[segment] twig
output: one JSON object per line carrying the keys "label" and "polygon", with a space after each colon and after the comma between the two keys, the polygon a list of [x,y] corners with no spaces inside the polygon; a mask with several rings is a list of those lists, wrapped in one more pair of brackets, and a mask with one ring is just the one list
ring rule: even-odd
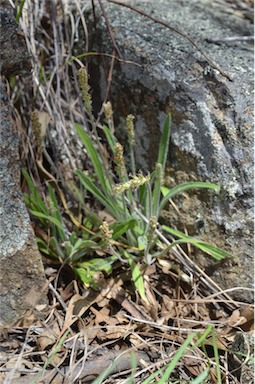
{"label": "twig", "polygon": [[62,299],[60,295],[55,288],[54,288],[52,284],[50,282],[49,287],[49,288],[53,293],[56,297],[59,302],[65,311],[67,310],[67,307],[65,303]]}
{"label": "twig", "polygon": [[232,81],[232,79],[230,75],[224,71],[215,63],[211,60],[208,56],[197,44],[191,37],[182,31],[178,28],[174,27],[163,21],[150,15],[147,13],[131,5],[124,3],[121,2],[117,0],[108,0],[108,2],[123,6],[136,12],[141,15],[146,17],[155,22],[169,29],[178,34],[190,42],[206,59],[211,66],[220,72],[221,75]]}
{"label": "twig", "polygon": [[[164,329],[174,331],[184,332],[185,333],[194,332],[194,328],[186,328],[171,326],[166,325],[162,324],[159,324],[155,322],[146,320],[140,318],[136,318],[126,314],[123,316],[133,321],[135,321],[141,323],[147,324],[153,327],[160,329]],[[199,332],[203,332],[204,330],[203,328],[199,328],[201,329],[196,328],[196,331]]]}
{"label": "twig", "polygon": [[112,41],[114,47],[120,59],[123,61],[123,56],[121,52],[120,51],[115,39],[113,32],[111,28],[107,14],[101,0],[98,0],[99,4],[100,7],[104,17],[108,31]]}

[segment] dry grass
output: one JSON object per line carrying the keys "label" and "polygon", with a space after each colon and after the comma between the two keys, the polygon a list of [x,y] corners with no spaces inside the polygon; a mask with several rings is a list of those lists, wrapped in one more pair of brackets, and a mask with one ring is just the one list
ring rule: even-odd
{"label": "dry grass", "polygon": [[[131,286],[129,272],[120,266],[111,277],[98,276],[101,289],[96,292],[76,283],[73,273],[67,265],[61,267],[44,257],[45,270],[49,283],[49,306],[36,309],[24,318],[17,327],[10,329],[1,342],[1,381],[5,383],[90,383],[115,361],[114,366],[109,378],[102,379],[101,383],[142,383],[149,375],[170,363],[178,350],[192,332],[197,333],[177,363],[171,376],[171,383],[189,382],[208,368],[208,378],[203,382],[218,383],[217,370],[220,366],[222,383],[244,383],[244,374],[249,375],[249,368],[241,369],[249,360],[252,352],[248,350],[246,361],[230,352],[232,342],[237,331],[249,331],[252,326],[252,308],[233,301],[227,292],[223,292],[190,258],[181,248],[176,248],[165,261],[159,261],[145,270],[145,288],[149,304],[142,302]],[[26,0],[20,22],[25,35],[28,49],[32,57],[33,67],[31,78],[18,79],[10,89],[10,96],[15,106],[15,117],[21,136],[21,151],[23,164],[29,171],[40,191],[44,194],[44,183],[54,175],[68,200],[69,208],[77,210],[73,191],[74,173],[76,169],[90,166],[73,128],[75,121],[90,129],[84,110],[77,81],[77,69],[87,64],[86,55],[88,51],[89,37],[84,12],[78,0],[72,1],[72,6],[60,1],[56,5],[54,1],[38,1]],[[214,330],[219,356],[219,362],[216,358],[212,333],[203,341],[203,347],[196,345],[196,341],[211,325]],[[39,110],[42,130],[34,133],[30,114]],[[84,39],[84,55],[83,59],[74,56],[76,39]],[[115,61],[110,57],[108,70],[110,75]],[[159,382],[159,373],[152,382]],[[93,206],[93,201],[87,200]]]}

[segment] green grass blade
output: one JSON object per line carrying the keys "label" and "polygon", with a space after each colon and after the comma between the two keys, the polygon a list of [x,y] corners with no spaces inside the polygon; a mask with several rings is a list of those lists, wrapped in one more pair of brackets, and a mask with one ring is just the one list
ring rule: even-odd
{"label": "green grass blade", "polygon": [[163,367],[159,369],[151,374],[149,377],[142,381],[142,384],[155,384],[155,381],[152,382],[153,379],[159,376],[159,373],[160,375],[162,371],[163,373]]}
{"label": "green grass blade", "polygon": [[24,168],[22,171],[23,176],[25,179],[27,183],[28,187],[30,191],[30,195],[27,194],[27,201],[30,209],[34,209],[37,211],[43,212],[43,213],[47,214],[48,212],[47,206],[46,206],[39,193],[30,176],[26,170]]}
{"label": "green grass blade", "polygon": [[140,205],[143,206],[146,198],[147,188],[147,186],[146,185],[142,185],[142,187],[141,185],[138,191],[138,196]]}
{"label": "green grass blade", "polygon": [[73,248],[74,251],[87,249],[93,248],[97,247],[97,243],[91,240],[84,240],[80,238],[80,239],[77,240],[74,245]]}
{"label": "green grass blade", "polygon": [[39,382],[41,381],[39,379],[46,369],[51,363],[58,352],[65,341],[67,336],[70,331],[68,329],[61,338],[57,344],[55,348],[50,354],[43,367],[42,368],[30,384],[35,384]]}
{"label": "green grass blade", "polygon": [[108,195],[112,188],[111,189],[111,184],[109,180],[109,176],[106,173],[102,164],[103,160],[99,157],[97,152],[93,145],[93,144],[89,136],[79,124],[75,124],[75,128],[88,153],[90,159],[92,163],[99,182],[101,186],[104,193],[104,194]]}
{"label": "green grass blade", "polygon": [[[199,337],[194,344],[193,343],[192,349],[195,349],[197,347],[202,346],[204,342],[207,338],[210,333],[212,332],[213,328],[212,324],[211,326],[210,324],[207,329],[203,332],[201,336],[199,336]],[[199,335],[199,334],[200,333],[196,334]]]}
{"label": "green grass blade", "polygon": [[131,372],[130,376],[126,379],[125,384],[133,384],[135,381],[135,375],[137,368],[137,360],[136,355],[134,351],[131,351],[130,358],[130,367],[132,372]]}
{"label": "green grass blade", "polygon": [[189,345],[196,335],[197,334],[193,333],[189,335],[188,336],[171,361],[168,365],[164,372],[164,373],[158,382],[158,384],[165,384],[168,380],[171,374],[175,368],[178,362],[183,356],[187,347]]}
{"label": "green grass blade", "polygon": [[200,374],[193,380],[192,380],[190,384],[199,384],[204,383],[204,380],[207,379],[209,372],[210,368],[208,368]]}
{"label": "green grass blade", "polygon": [[216,191],[217,193],[220,189],[219,186],[215,184],[207,182],[187,182],[189,183],[184,183],[170,189],[165,187],[161,187],[161,191],[164,197],[161,202],[160,205],[160,211],[163,209],[168,202],[170,198],[174,197],[177,193],[183,192],[189,189],[200,188],[212,189]]}
{"label": "green grass blade", "polygon": [[213,329],[212,332],[213,347],[215,360],[216,364],[216,371],[218,382],[218,384],[222,384],[221,374],[221,370],[219,356],[217,342],[215,331],[215,329]]}
{"label": "green grass blade", "polygon": [[165,167],[168,154],[169,143],[170,139],[170,132],[171,116],[172,115],[168,114],[165,120],[165,121],[161,138],[159,147],[159,151],[158,156],[157,163],[160,163],[162,166],[162,173],[164,176]]}
{"label": "green grass blade", "polygon": [[77,170],[77,174],[79,178],[79,179],[86,189],[99,201],[105,206],[114,217],[118,218],[118,214],[117,216],[118,211],[115,203],[115,206],[113,201],[111,203],[109,197],[107,197],[91,182],[90,178],[85,175],[84,174],[84,173],[79,170]]}
{"label": "green grass blade", "polygon": [[187,240],[187,242],[192,244],[203,251],[204,252],[208,254],[217,260],[222,260],[228,257],[233,257],[233,255],[226,251],[195,238],[184,234],[181,232],[173,229],[167,226],[163,225],[161,228],[167,232],[172,234],[172,235],[182,239]]}
{"label": "green grass blade", "polygon": [[[53,189],[49,183],[48,188],[49,194],[51,201],[53,204],[53,209],[50,210],[49,214],[54,218],[60,223],[62,224],[62,221],[61,214],[59,209],[58,202]],[[66,241],[66,238],[63,226],[63,224],[62,227],[57,226],[57,233],[60,240],[62,242]]]}
{"label": "green grass blade", "polygon": [[113,372],[118,363],[118,359],[116,359],[110,366],[95,379],[92,383],[93,384],[102,384],[107,377]]}
{"label": "green grass blade", "polygon": [[26,0],[21,0],[20,3],[20,5],[18,6],[16,6],[16,19],[17,23],[19,23],[21,15],[22,15],[23,8]]}
{"label": "green grass blade", "polygon": [[217,260],[222,260],[226,258],[233,258],[234,256],[230,253],[224,250],[219,248],[203,242],[199,242],[196,246],[204,252],[208,254]]}
{"label": "green grass blade", "polygon": [[91,260],[88,261],[78,262],[74,265],[80,268],[87,269],[89,269],[95,272],[101,271],[105,271],[107,274],[111,273],[113,263],[119,258],[115,255],[107,258],[95,258]]}
{"label": "green grass blade", "polygon": [[152,194],[152,216],[155,216],[157,219],[158,217],[160,212],[159,207],[160,198],[161,194],[161,190],[162,170],[162,165],[159,163],[157,163],[155,169],[155,173],[154,184]]}
{"label": "green grass blade", "polygon": [[59,241],[53,235],[50,239],[49,243],[49,247],[54,250],[56,255],[59,260],[64,261],[69,258],[69,255],[63,247],[61,247],[61,245]]}
{"label": "green grass blade", "polygon": [[46,255],[50,256],[50,257],[58,259],[58,255],[52,251],[49,247],[41,238],[37,237],[36,238],[37,246],[41,253],[44,253]]}
{"label": "green grass blade", "polygon": [[102,128],[105,135],[108,143],[113,154],[115,153],[115,146],[116,142],[115,138],[112,134],[109,129],[106,125],[105,126],[104,124]]}
{"label": "green grass blade", "polygon": [[123,221],[120,223],[114,224],[110,226],[110,229],[113,230],[112,238],[115,240],[116,240],[125,233],[129,230],[134,228],[134,227],[137,223],[137,221],[133,219],[129,219],[124,221]]}
{"label": "green grass blade", "polygon": [[45,214],[41,212],[30,210],[31,214],[39,218],[42,218],[50,222],[60,229],[63,230],[63,227],[62,222],[61,222],[57,219],[56,218],[49,215],[50,214]]}

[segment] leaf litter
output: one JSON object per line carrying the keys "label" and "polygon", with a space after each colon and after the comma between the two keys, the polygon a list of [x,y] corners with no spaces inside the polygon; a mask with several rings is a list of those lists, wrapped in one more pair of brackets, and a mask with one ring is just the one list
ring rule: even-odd
{"label": "leaf litter", "polygon": [[[222,359],[225,356],[225,365],[221,366],[223,382],[238,383],[238,379],[226,363],[233,358],[231,345],[238,330],[244,328],[246,332],[251,333],[253,324],[253,308],[247,305],[230,312],[222,306],[217,315],[213,302],[205,297],[197,297],[192,286],[180,281],[179,276],[171,271],[167,274],[162,272],[162,268],[156,264],[149,268],[145,286],[148,302],[144,302],[127,284],[126,280],[109,278],[105,280],[104,288],[99,291],[85,288],[75,281],[68,285],[68,295],[57,287],[53,291],[49,291],[49,306],[41,312],[35,310],[33,315],[24,318],[16,327],[6,330],[1,341],[1,381],[9,383],[27,383],[38,375],[37,382],[67,383],[71,382],[84,383],[91,382],[108,368],[116,359],[122,361],[111,373],[111,379],[102,382],[125,382],[131,371],[131,353],[134,352],[140,370],[136,372],[134,382],[142,382],[154,370],[166,365],[176,353],[178,349],[193,332],[201,335],[212,324],[216,332],[217,346]],[[205,349],[190,345],[175,368],[173,379],[189,382],[192,377],[198,376],[208,368],[208,358],[212,366],[209,372],[210,382],[217,383],[214,358],[209,349],[213,344],[212,336],[208,334],[203,343]],[[243,363],[241,356],[236,371]],[[13,371],[12,378],[9,382],[8,377]],[[56,280],[56,270],[52,270]],[[60,340],[65,336],[60,345]],[[45,363],[47,368],[43,369]],[[54,292],[58,292],[57,297]]]}

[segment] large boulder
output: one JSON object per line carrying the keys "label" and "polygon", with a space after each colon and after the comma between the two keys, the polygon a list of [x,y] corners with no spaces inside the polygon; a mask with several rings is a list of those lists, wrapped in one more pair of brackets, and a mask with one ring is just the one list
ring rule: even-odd
{"label": "large boulder", "polygon": [[[28,310],[34,309],[38,303],[46,303],[47,282],[44,273],[41,258],[35,240],[28,213],[24,203],[20,186],[20,174],[19,141],[18,132],[12,117],[12,107],[3,83],[0,79],[0,186],[0,212],[1,216],[0,237],[0,327],[7,328],[22,318]],[[19,74],[25,76],[31,67],[24,39],[17,25],[12,11],[8,5],[3,2],[0,7],[1,25],[1,58],[0,62],[1,73],[7,76]]]}
{"label": "large boulder", "polygon": [[[221,186],[221,193],[217,196],[203,192],[185,194],[174,200],[180,210],[180,215],[172,208],[163,213],[163,220],[182,229],[186,227],[191,235],[196,235],[233,253],[236,258],[220,263],[215,263],[212,259],[197,255],[197,262],[225,289],[236,287],[251,287],[253,280],[252,266],[253,260],[253,54],[252,38],[253,30],[250,18],[250,13],[233,7],[234,2],[222,4],[216,1],[206,0],[178,1],[180,0],[134,1],[127,2],[188,35],[210,57],[209,62],[205,57],[191,42],[175,31],[121,5],[103,2],[117,44],[125,60],[133,63],[116,63],[113,69],[110,98],[113,103],[117,121],[121,128],[121,117],[131,113],[136,116],[137,158],[140,167],[145,170],[154,167],[160,135],[160,130],[167,112],[172,112],[172,129],[168,168],[169,173],[168,182],[172,185],[186,181],[201,180],[215,182]],[[96,25],[92,15],[88,16],[91,46],[89,49],[112,54],[113,45],[108,33],[105,20],[99,8],[97,12]],[[103,99],[106,91],[105,72],[107,57],[96,62],[93,57],[91,80],[99,79],[97,83]],[[246,301],[252,301],[252,291],[239,289],[233,291],[234,298]],[[213,63],[220,67],[220,72]]]}

